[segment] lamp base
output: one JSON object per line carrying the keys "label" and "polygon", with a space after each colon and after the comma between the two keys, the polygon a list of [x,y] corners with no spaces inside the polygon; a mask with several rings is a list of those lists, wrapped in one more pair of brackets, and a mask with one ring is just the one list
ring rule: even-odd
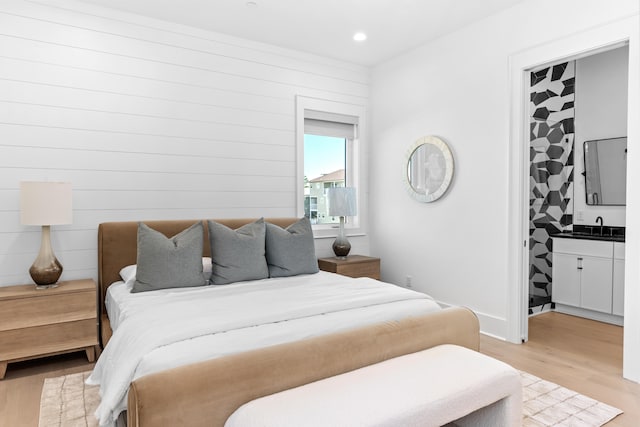
{"label": "lamp base", "polygon": [[344,230],[344,217],[341,215],[340,220],[339,234],[336,238],[332,246],[334,252],[337,257],[341,259],[345,259],[350,251],[351,245],[346,236]]}
{"label": "lamp base", "polygon": [[58,283],[53,283],[55,284],[45,285],[36,285],[36,290],[45,290],[49,289],[56,288],[58,287]]}
{"label": "lamp base", "polygon": [[346,239],[342,242],[339,242],[339,239],[336,239],[332,246],[334,252],[336,256],[337,257],[341,259],[345,259],[350,251],[351,247],[350,243]]}
{"label": "lamp base", "polygon": [[55,256],[52,249],[50,239],[50,226],[42,226],[42,236],[41,247],[38,256],[29,270],[31,277],[37,286],[36,289],[46,289],[57,286],[56,282],[57,282],[61,275],[63,270],[62,266]]}

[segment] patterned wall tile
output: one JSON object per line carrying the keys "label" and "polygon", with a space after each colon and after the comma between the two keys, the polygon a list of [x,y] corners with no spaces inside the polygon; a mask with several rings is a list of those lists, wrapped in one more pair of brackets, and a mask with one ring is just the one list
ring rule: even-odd
{"label": "patterned wall tile", "polygon": [[552,241],[549,234],[571,229],[573,216],[573,150],[574,138],[575,62],[571,61],[531,72],[530,105],[530,247],[529,292],[531,296],[551,296]]}

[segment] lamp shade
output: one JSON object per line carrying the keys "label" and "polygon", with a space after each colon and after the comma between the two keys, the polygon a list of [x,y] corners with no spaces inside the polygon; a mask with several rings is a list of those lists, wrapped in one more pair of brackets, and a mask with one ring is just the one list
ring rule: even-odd
{"label": "lamp shade", "polygon": [[329,215],[334,216],[354,216],[357,214],[356,195],[356,189],[351,187],[335,187],[328,190],[329,211]]}
{"label": "lamp shade", "polygon": [[59,182],[20,182],[20,220],[22,225],[59,225],[72,223],[72,190],[71,183]]}

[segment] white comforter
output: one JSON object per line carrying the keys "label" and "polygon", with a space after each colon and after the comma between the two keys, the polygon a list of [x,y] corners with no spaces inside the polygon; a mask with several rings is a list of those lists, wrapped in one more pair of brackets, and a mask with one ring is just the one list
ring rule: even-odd
{"label": "white comforter", "polygon": [[194,288],[188,291],[137,294],[121,304],[119,325],[99,359],[87,383],[100,385],[101,402],[96,412],[101,425],[113,425],[120,412],[126,409],[126,396],[129,385],[134,379],[150,373],[198,361],[342,330],[384,320],[398,319],[440,309],[429,296],[366,278],[353,279],[320,271],[318,274],[247,282],[231,285]]}

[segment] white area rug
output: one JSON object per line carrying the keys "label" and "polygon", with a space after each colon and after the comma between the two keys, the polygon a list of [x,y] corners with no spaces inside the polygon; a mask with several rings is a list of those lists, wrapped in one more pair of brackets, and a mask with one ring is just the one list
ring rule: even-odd
{"label": "white area rug", "polygon": [[93,415],[100,401],[98,386],[86,386],[85,381],[92,371],[88,371],[54,378],[45,379],[41,396],[39,423],[39,427],[74,427],[78,426],[89,427],[98,427],[98,420]]}
{"label": "white area rug", "polygon": [[[521,372],[523,387],[523,427],[561,426],[566,427],[599,427],[623,412],[618,409],[527,373]],[[41,397],[39,427],[71,427],[82,426],[93,427],[98,425],[93,414],[99,403],[98,386],[87,386],[84,382],[91,372],[85,372],[53,378],[45,379]]]}
{"label": "white area rug", "polygon": [[523,390],[523,427],[556,426],[587,427],[603,425],[623,412],[618,409],[553,383],[521,371]]}

